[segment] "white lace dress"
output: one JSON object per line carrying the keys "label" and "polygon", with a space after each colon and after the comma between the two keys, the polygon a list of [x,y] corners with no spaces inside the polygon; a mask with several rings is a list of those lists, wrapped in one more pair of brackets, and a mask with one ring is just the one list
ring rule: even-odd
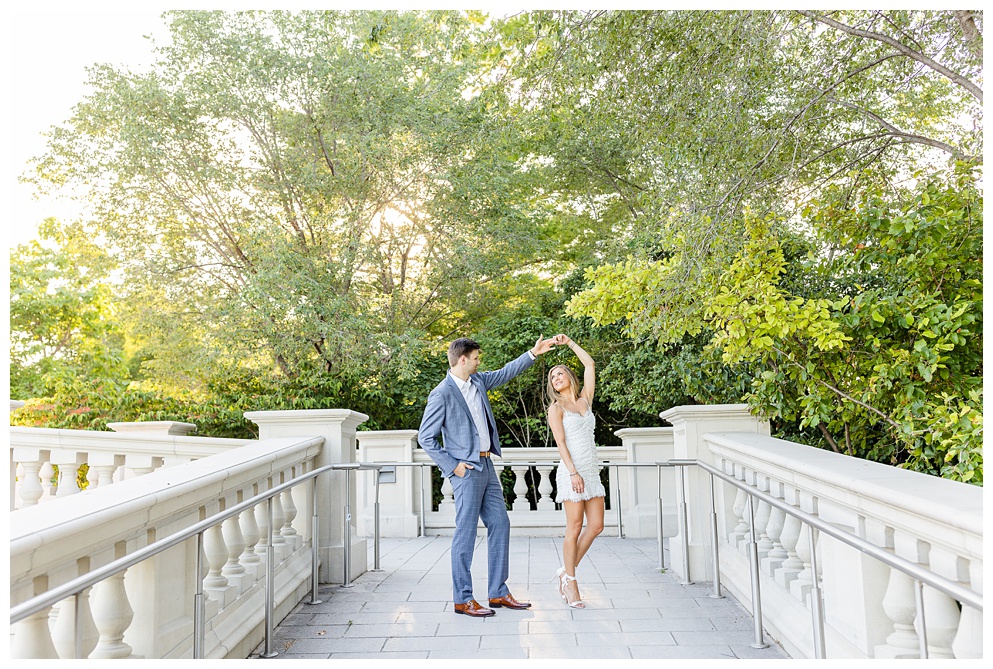
{"label": "white lace dress", "polygon": [[563,407],[563,423],[566,445],[576,470],[584,479],[584,492],[580,494],[573,491],[569,473],[561,463],[557,468],[556,479],[557,492],[555,501],[559,503],[566,501],[582,501],[605,496],[605,491],[600,479],[600,468],[597,464],[596,449],[594,434],[596,420],[592,410],[588,408],[585,414],[570,412]]}

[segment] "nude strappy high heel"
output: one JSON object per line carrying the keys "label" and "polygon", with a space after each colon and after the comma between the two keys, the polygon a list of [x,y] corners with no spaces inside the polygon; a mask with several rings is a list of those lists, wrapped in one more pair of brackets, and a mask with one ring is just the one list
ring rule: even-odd
{"label": "nude strappy high heel", "polygon": [[561,576],[561,590],[563,594],[563,598],[570,607],[582,609],[585,608],[585,603],[578,597],[578,582],[576,586],[576,599],[570,600],[571,593],[567,591],[569,583],[573,582],[577,582],[577,577],[567,575],[563,572]]}

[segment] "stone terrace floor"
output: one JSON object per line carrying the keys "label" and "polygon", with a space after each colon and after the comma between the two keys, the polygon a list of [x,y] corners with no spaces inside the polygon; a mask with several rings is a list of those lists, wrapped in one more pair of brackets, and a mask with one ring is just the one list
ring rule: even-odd
{"label": "stone terrace floor", "polygon": [[[381,571],[364,573],[348,589],[330,585],[320,588],[321,605],[300,604],[277,626],[272,647],[281,659],[500,659],[613,658],[624,659],[789,658],[785,651],[766,634],[767,649],[754,649],[752,616],[730,594],[720,599],[710,598],[711,582],[680,585],[675,575],[657,570],[657,545],[655,539],[622,539],[600,535],[577,571],[586,610],[570,609],[559,597],[552,579],[560,563],[561,539],[512,536],[509,587],[516,598],[533,602],[529,611],[498,610],[493,618],[475,619],[453,613],[449,550],[451,538],[446,536],[381,540]],[[483,536],[478,540],[473,564],[474,590],[477,601],[486,604],[486,544]],[[370,539],[369,566],[374,565]],[[262,646],[250,657],[257,658]]]}

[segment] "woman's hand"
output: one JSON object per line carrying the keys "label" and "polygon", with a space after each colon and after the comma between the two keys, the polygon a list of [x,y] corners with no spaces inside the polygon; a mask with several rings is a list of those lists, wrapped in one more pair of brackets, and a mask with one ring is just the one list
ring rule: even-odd
{"label": "woman's hand", "polygon": [[570,481],[573,489],[576,493],[581,494],[585,491],[585,485],[583,477],[579,473],[575,473],[570,475]]}
{"label": "woman's hand", "polygon": [[564,334],[559,334],[554,337],[555,344],[560,346],[564,345],[568,345],[572,342],[571,338]]}

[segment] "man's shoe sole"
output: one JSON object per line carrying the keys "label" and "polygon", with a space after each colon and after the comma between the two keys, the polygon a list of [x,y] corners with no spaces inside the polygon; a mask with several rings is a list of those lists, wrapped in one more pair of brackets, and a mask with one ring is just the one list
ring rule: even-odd
{"label": "man's shoe sole", "polygon": [[488,613],[482,614],[471,614],[465,611],[455,610],[455,614],[466,615],[472,617],[490,617],[496,614],[492,611]]}

